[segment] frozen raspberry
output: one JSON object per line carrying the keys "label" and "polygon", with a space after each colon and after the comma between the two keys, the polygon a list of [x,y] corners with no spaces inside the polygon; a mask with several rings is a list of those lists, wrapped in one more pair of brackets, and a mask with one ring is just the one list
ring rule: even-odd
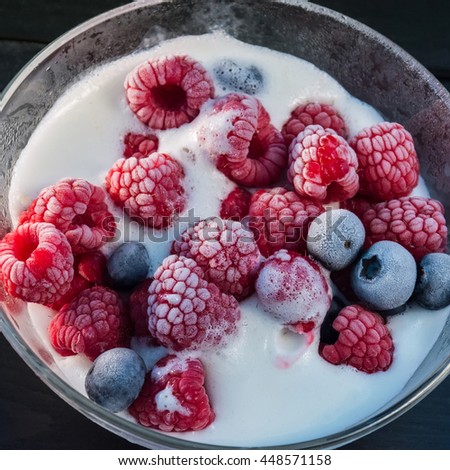
{"label": "frozen raspberry", "polygon": [[215,103],[211,114],[199,132],[199,139],[215,161],[218,169],[230,178],[240,184],[247,186],[264,186],[270,184],[278,178],[282,170],[286,166],[287,150],[282,134],[270,123],[270,117],[261,103],[256,98],[243,94],[233,93],[224,96]]}
{"label": "frozen raspberry", "polygon": [[402,198],[378,203],[364,213],[362,221],[366,229],[366,247],[382,240],[389,240],[397,242],[404,247],[418,260],[428,253],[445,252],[447,241],[447,229],[443,206],[438,200],[420,197],[404,197]]}
{"label": "frozen raspberry", "polygon": [[236,299],[241,300],[251,294],[254,288],[254,283],[262,258],[252,232],[245,229],[240,222],[229,220],[223,220],[219,218],[211,218],[199,222],[194,227],[190,228],[183,233],[180,240],[175,240],[172,246],[172,253],[194,259],[198,266],[204,270],[204,279],[217,285],[221,292],[233,295]]}
{"label": "frozen raspberry", "polygon": [[135,157],[118,159],[106,176],[106,189],[115,203],[125,209],[129,216],[146,225],[156,228],[163,228],[171,224],[174,215],[182,211],[186,202],[182,180],[184,174],[182,166],[167,154],[159,153],[154,153],[147,157],[139,159]]}
{"label": "frozen raspberry", "polygon": [[340,208],[348,210],[354,213],[358,217],[362,220],[364,213],[373,207],[374,203],[364,198],[360,197],[354,197],[354,198],[343,201],[340,204]]}
{"label": "frozen raspberry", "polygon": [[129,339],[129,320],[125,313],[122,301],[116,291],[100,286],[97,286],[84,290],[71,302],[63,307],[55,316],[49,326],[49,334],[52,345],[57,352],[63,356],[69,356],[84,353],[89,359],[93,360],[103,352],[116,347],[127,346]]}
{"label": "frozen raspberry", "polygon": [[319,125],[325,129],[329,128],[333,130],[339,135],[345,138],[347,137],[347,131],[345,123],[343,119],[337,111],[331,106],[315,102],[297,106],[292,112],[290,117],[283,126],[282,131],[286,141],[287,146],[291,145],[292,140],[309,125]]}
{"label": "frozen raspberry", "polygon": [[228,195],[222,202],[220,210],[220,217],[223,219],[229,219],[233,220],[240,221],[248,215],[251,196],[252,196],[250,192],[244,189],[240,188],[236,188],[231,192]]}
{"label": "frozen raspberry", "polygon": [[157,136],[150,134],[147,135],[143,134],[128,133],[124,138],[124,147],[123,154],[126,159],[132,156],[139,158],[146,157],[152,153],[157,151],[159,142]]}
{"label": "frozen raspberry", "polygon": [[360,180],[360,193],[373,199],[380,200],[387,200],[408,195],[417,184],[419,175],[419,163],[412,136],[401,124],[384,122],[368,128],[364,129],[351,139],[350,144],[356,152],[359,164],[358,172]]}
{"label": "frozen raspberry", "polygon": [[156,57],[140,65],[130,72],[125,81],[126,96],[131,109],[141,121],[153,129],[162,129],[177,128],[186,123],[190,122],[197,116],[202,105],[209,99],[214,97],[214,85],[207,72],[201,64],[186,56]]}
{"label": "frozen raspberry", "polygon": [[319,350],[322,357],[327,361],[335,365],[344,364],[349,365],[361,371],[369,374],[387,370],[391,365],[393,358],[394,347],[390,333],[381,316],[376,313],[366,310],[357,305],[351,305],[342,309],[332,324],[333,329],[339,333],[337,341],[333,344],[321,344]]}
{"label": "frozen raspberry", "polygon": [[199,359],[188,358],[184,359],[169,355],[157,362],[151,373],[147,375],[142,389],[138,397],[130,407],[129,412],[141,425],[167,432],[197,431],[205,428],[214,421],[215,415],[210,406],[208,396],[204,387],[205,375],[203,365]]}
{"label": "frozen raspberry", "polygon": [[249,212],[249,225],[253,232],[259,248],[262,254],[267,257],[279,249],[284,248],[295,251],[306,249],[307,232],[311,221],[323,212],[324,208],[321,204],[305,198],[301,198],[297,193],[280,187],[267,190],[260,190],[254,193],[251,200]]}
{"label": "frozen raspberry", "polygon": [[154,275],[154,280],[149,289],[149,331],[163,346],[176,350],[205,348],[216,346],[228,335],[232,334],[236,328],[236,324],[240,317],[239,303],[232,296],[222,293],[216,285],[208,282],[203,278],[203,269],[192,259],[172,255],[165,259]]}
{"label": "frozen raspberry", "polygon": [[[263,309],[285,324],[294,325],[303,324],[302,332],[308,332],[315,326],[320,326],[331,304],[331,289],[319,266],[314,261],[299,254],[285,250],[280,250],[267,259],[260,271],[256,284],[256,290]],[[304,325],[309,326],[305,330]]]}
{"label": "frozen raspberry", "polygon": [[129,314],[133,324],[134,324],[134,335],[139,337],[144,336],[148,336],[150,335],[148,327],[148,306],[149,288],[154,278],[148,278],[133,290],[129,300]]}
{"label": "frozen raspberry", "polygon": [[74,261],[71,248],[65,235],[53,225],[48,223],[26,223],[21,225],[14,231],[6,235],[0,242],[0,277],[3,281],[5,290],[12,296],[26,301],[48,305],[59,300],[69,289],[74,275],[73,265]]}
{"label": "frozen raspberry", "polygon": [[107,261],[105,256],[99,251],[95,251],[79,255],[77,261],[77,270],[80,275],[87,281],[93,284],[105,285],[106,281],[106,265]]}
{"label": "frozen raspberry", "polygon": [[346,200],[354,196],[359,188],[359,180],[357,172],[358,166],[358,161],[355,153],[344,138],[340,136],[332,129],[325,129],[318,125],[312,125],[305,128],[292,142],[289,149],[289,166],[288,177],[298,194],[317,200],[325,202]]}
{"label": "frozen raspberry", "polygon": [[60,298],[55,302],[47,305],[54,310],[58,311],[65,305],[71,302],[83,291],[88,288],[92,287],[92,283],[88,281],[75,270],[74,276],[69,288],[67,292]]}
{"label": "frozen raspberry", "polygon": [[112,215],[109,211],[105,201],[105,193],[103,189],[82,179],[64,179],[55,185],[45,188],[33,202],[31,206],[21,215],[19,223],[33,222],[47,222],[53,224],[66,235],[74,253],[81,253],[97,249],[114,236],[115,232],[115,223]]}

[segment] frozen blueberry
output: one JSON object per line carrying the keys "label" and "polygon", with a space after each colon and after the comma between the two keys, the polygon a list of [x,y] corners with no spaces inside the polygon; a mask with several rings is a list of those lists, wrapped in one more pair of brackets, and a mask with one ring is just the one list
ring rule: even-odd
{"label": "frozen blueberry", "polygon": [[309,253],[327,268],[334,271],[343,269],[351,263],[357,256],[364,242],[365,236],[365,230],[361,221],[354,213],[344,209],[329,209],[314,219],[309,227],[307,239],[307,248]]}
{"label": "frozen blueberry", "polygon": [[443,308],[450,304],[450,255],[443,253],[431,253],[422,258],[418,265],[418,275],[417,282],[414,293],[414,299],[422,306],[431,310],[435,310]]}
{"label": "frozen blueberry", "polygon": [[417,277],[415,260],[407,250],[398,243],[390,241],[380,241],[371,246],[359,259],[352,272],[351,281],[354,292],[361,300],[376,310],[391,310],[401,306],[408,301],[413,292]]}
{"label": "frozen blueberry", "polygon": [[116,287],[122,288],[132,287],[138,284],[147,278],[148,273],[150,266],[150,259],[147,250],[143,244],[136,242],[125,242],[116,249],[108,260],[107,266],[108,272],[112,282]]}
{"label": "frozen blueberry", "polygon": [[140,392],[144,382],[146,372],[146,368],[143,360],[137,353],[130,349],[124,348],[114,348],[103,353],[97,357],[86,377],[85,382],[85,387],[88,397],[95,402],[112,412],[116,413],[127,409],[136,398]]}
{"label": "frozen blueberry", "polygon": [[223,87],[223,91],[228,89],[233,91],[245,93],[251,95],[258,93],[263,88],[263,78],[259,69],[254,66],[248,66],[240,65],[233,61],[226,59],[217,64],[214,68],[214,73],[217,79]]}

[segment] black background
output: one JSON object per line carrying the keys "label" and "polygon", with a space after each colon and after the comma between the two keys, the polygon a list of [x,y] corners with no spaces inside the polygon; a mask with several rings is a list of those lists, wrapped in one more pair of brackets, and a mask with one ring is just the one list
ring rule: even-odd
{"label": "black background", "polygon": [[[62,401],[42,383],[14,352],[2,335],[0,335],[0,449],[137,449],[138,447],[104,430],[91,422]],[[315,1],[346,14],[374,28],[400,45],[426,66],[446,87],[450,89],[450,2],[443,0],[438,1],[390,0],[363,1],[358,0]],[[86,19],[127,2],[118,0],[13,0],[0,0],[0,91],[4,88],[22,66],[49,42]],[[411,410],[394,422],[378,431],[347,446],[346,449],[450,449],[450,379],[448,378],[430,395]]]}

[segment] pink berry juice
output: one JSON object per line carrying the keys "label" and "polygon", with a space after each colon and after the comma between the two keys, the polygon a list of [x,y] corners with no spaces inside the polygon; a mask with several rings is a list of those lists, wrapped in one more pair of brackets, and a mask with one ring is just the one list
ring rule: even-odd
{"label": "pink berry juice", "polygon": [[[389,317],[388,324],[395,346],[393,363],[387,371],[369,375],[346,366],[335,366],[322,359],[318,352],[319,335],[317,331],[307,340],[306,335],[295,335],[262,309],[257,296],[254,294],[240,303],[241,317],[236,334],[218,350],[189,353],[203,361],[206,374],[206,388],[217,419],[203,431],[171,434],[183,439],[219,445],[260,446],[286,444],[322,437],[354,425],[375,413],[399,393],[430,350],[442,330],[449,312],[448,308],[430,313],[419,307],[410,308],[405,314]],[[83,178],[96,185],[103,185],[107,171],[122,154],[123,136],[129,132],[146,132],[146,127],[136,117],[126,103],[123,85],[126,75],[137,65],[150,57],[185,54],[200,62],[214,78],[214,67],[226,58],[247,67],[256,67],[261,73],[262,85],[255,95],[265,106],[274,125],[280,130],[293,108],[300,103],[319,102],[333,105],[344,118],[351,138],[363,128],[383,121],[382,116],[373,108],[348,94],[334,79],[311,64],[295,57],[243,43],[219,33],[202,36],[184,37],[165,42],[150,50],[132,55],[93,70],[72,86],[57,102],[38,126],[16,164],[9,197],[11,214],[17,220],[19,213],[31,203],[41,189],[67,177]],[[130,220],[111,203],[109,208],[117,218],[119,238],[103,247],[106,256],[123,241],[134,240],[145,243],[151,259],[151,275],[170,252],[171,243],[187,226],[191,216],[202,219],[219,214],[220,203],[236,185],[220,172],[198,144],[197,133],[201,126],[207,125],[202,112],[195,120],[178,128],[155,132],[159,139],[159,151],[169,154],[183,165],[185,173],[184,186],[187,196],[186,208],[179,216],[183,222],[162,230],[149,230]],[[84,379],[91,363],[87,358],[79,356],[61,357],[55,352],[53,356],[67,382],[84,395]],[[29,304],[28,308],[37,333],[52,352],[46,329],[54,313],[41,305]],[[148,368],[168,352],[163,348],[148,348],[144,341],[134,340],[131,344],[145,359]],[[215,77],[216,96],[234,91],[221,84]],[[428,196],[427,189],[421,179],[413,194]],[[124,411],[124,418],[133,419]]]}

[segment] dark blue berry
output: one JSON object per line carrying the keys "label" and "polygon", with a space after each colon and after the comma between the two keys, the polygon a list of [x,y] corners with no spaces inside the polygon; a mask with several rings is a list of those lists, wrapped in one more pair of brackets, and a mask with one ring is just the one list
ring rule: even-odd
{"label": "dark blue berry", "polygon": [[312,221],[308,231],[307,244],[308,252],[319,261],[327,268],[333,271],[343,269],[351,263],[357,256],[364,243],[365,235],[365,230],[363,225],[359,218],[353,213],[347,210],[341,209],[332,209],[326,211]]}
{"label": "dark blue berry", "polygon": [[142,282],[147,278],[150,265],[150,258],[146,248],[143,244],[136,242],[125,242],[116,249],[108,260],[107,265],[108,274],[115,287],[124,288],[132,287]]}
{"label": "dark blue berry", "polygon": [[353,289],[358,298],[376,310],[380,311],[396,309],[406,303],[412,295],[416,281],[416,265],[413,256],[403,247],[399,244],[391,241],[381,241],[371,246],[360,258],[353,269],[351,280]]}
{"label": "dark blue berry", "polygon": [[114,348],[103,353],[97,357],[86,377],[85,382],[85,387],[88,397],[95,402],[112,412],[116,413],[127,409],[137,397],[143,385],[146,372],[146,368],[144,362],[140,356],[131,349],[123,348]]}
{"label": "dark blue berry", "polygon": [[435,310],[443,308],[450,304],[450,255],[442,253],[433,253],[427,255],[422,258],[418,265],[418,275],[417,282],[414,293],[414,299],[422,306],[431,310]]}
{"label": "dark blue berry", "polygon": [[218,81],[223,87],[223,91],[232,91],[245,93],[251,95],[258,93],[263,88],[263,78],[259,69],[254,66],[248,66],[240,65],[233,61],[226,59],[217,64],[214,68],[214,73]]}

